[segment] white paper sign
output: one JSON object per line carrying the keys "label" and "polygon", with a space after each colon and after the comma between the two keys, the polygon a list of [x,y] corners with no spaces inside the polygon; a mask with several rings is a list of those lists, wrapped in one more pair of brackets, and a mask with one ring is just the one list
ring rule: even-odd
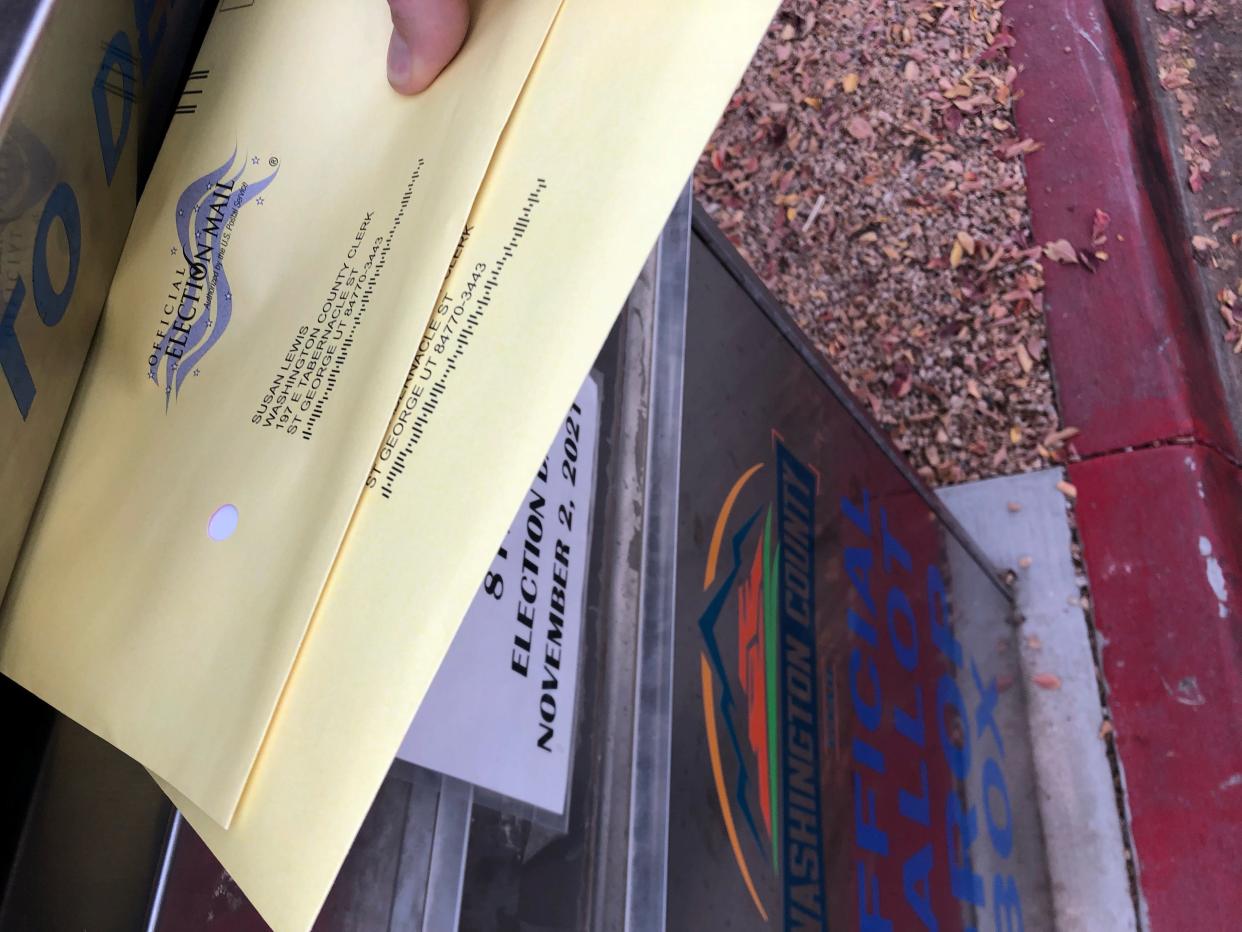
{"label": "white paper sign", "polygon": [[564,810],[569,770],[588,555],[589,530],[599,417],[599,388],[589,377],[579,392],[492,563],[398,753],[399,758],[469,782],[560,815]]}

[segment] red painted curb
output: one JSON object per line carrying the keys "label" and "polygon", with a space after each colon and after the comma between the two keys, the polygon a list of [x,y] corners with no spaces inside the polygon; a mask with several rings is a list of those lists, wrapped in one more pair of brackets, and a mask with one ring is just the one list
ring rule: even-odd
{"label": "red painted curb", "polygon": [[[1148,927],[1156,932],[1234,928],[1242,914],[1242,889],[1236,869],[1242,856],[1242,635],[1242,542],[1236,529],[1242,510],[1239,432],[1230,415],[1205,308],[1185,242],[1184,198],[1178,197],[1162,116],[1151,108],[1153,79],[1135,30],[1138,0],[1063,0],[1058,4],[1013,0],[1005,5],[1017,41],[1010,55],[1020,70],[1016,119],[1020,132],[1044,144],[1026,160],[1034,235],[1040,243],[1066,238],[1077,248],[1108,253],[1093,274],[1081,266],[1045,262],[1049,344],[1063,423],[1081,428],[1074,447],[1085,459],[1068,470],[1079,491],[1077,511],[1097,627],[1103,638],[1102,662],[1121,766]],[[1093,247],[1091,226],[1097,208],[1111,215],[1107,243]]]}
{"label": "red painted curb", "polygon": [[1099,247],[1109,255],[1092,274],[1081,266],[1046,262],[1046,307],[1051,355],[1064,422],[1083,431],[1074,443],[1082,455],[1099,454],[1173,438],[1195,438],[1239,456],[1239,441],[1228,414],[1203,317],[1195,309],[1196,293],[1187,276],[1181,246],[1173,253],[1164,231],[1183,226],[1166,216],[1171,201],[1158,186],[1175,184],[1139,109],[1121,50],[1103,0],[1068,0],[1052,6],[1035,0],[1011,0],[1006,6],[1017,42],[1010,55],[1018,67],[1016,117],[1019,132],[1044,144],[1026,159],[1034,235],[1041,244],[1063,238],[1091,252],[1093,214],[1097,208],[1111,215],[1107,243]]}
{"label": "red painted curb", "polygon": [[1237,880],[1242,854],[1242,543],[1236,529],[1242,510],[1242,473],[1221,456],[1200,446],[1177,445],[1090,460],[1070,467],[1070,475],[1079,492],[1077,513],[1091,584],[1095,621],[1102,638],[1102,662],[1129,802],[1132,837],[1138,852],[1139,880],[1153,931],[1164,932],[1236,928],[1242,913],[1242,884]]}

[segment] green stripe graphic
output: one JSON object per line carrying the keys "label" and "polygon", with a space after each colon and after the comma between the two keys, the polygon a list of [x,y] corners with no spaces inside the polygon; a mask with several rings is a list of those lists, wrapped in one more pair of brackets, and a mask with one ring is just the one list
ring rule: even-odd
{"label": "green stripe graphic", "polygon": [[771,547],[772,510],[769,506],[765,521],[763,540],[764,555],[763,570],[763,624],[765,645],[766,686],[765,691],[767,706],[771,836],[772,844],[772,860],[774,869],[779,875],[779,806],[778,791],[779,780],[777,751],[779,742],[777,707],[778,681],[777,669],[778,639],[778,602],[775,581],[780,557],[779,546],[774,556]]}

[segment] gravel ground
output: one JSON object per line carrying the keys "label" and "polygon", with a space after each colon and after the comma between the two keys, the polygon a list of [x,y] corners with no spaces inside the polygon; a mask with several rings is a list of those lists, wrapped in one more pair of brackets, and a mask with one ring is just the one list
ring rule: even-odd
{"label": "gravel ground", "polygon": [[697,168],[694,190],[709,212],[929,482],[943,484],[1039,468],[1063,455],[1046,355],[1039,245],[1031,243],[1022,158],[1038,144],[1017,137],[1010,113],[1014,73],[1005,54],[1014,41],[1002,26],[1002,0],[847,0],[831,8],[811,0],[786,0]]}

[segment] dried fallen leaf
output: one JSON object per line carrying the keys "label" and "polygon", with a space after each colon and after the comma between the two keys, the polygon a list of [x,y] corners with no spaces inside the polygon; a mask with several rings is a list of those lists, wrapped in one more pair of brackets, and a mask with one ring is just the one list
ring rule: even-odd
{"label": "dried fallen leaf", "polygon": [[1192,237],[1192,248],[1197,252],[1207,252],[1211,250],[1220,248],[1219,242],[1209,237],[1201,235],[1196,235]]}
{"label": "dried fallen leaf", "polygon": [[1114,729],[1110,721],[1104,719],[1101,723],[1098,733],[1101,739],[1105,739],[1113,733]]}
{"label": "dried fallen leaf", "polygon": [[842,81],[842,89],[847,94],[851,94],[855,92],[859,86],[860,78],[858,74],[852,72],[845,75]]}
{"label": "dried fallen leaf", "polygon": [[959,267],[963,260],[964,251],[961,243],[955,240],[951,248],[949,260],[950,268],[955,269]]}
{"label": "dried fallen leaf", "polygon": [[808,231],[818,217],[826,202],[826,198],[824,194],[820,194],[817,199],[810,213],[802,227],[804,233]]}
{"label": "dried fallen leaf", "polygon": [[956,108],[964,113],[970,114],[975,113],[992,104],[992,98],[986,94],[977,94],[965,99],[957,99],[952,102]]}
{"label": "dried fallen leaf", "polygon": [[1079,435],[1080,431],[1078,427],[1068,427],[1054,431],[1047,435],[1044,441],[1044,445],[1050,448],[1058,447],[1062,445],[1067,441]]}
{"label": "dried fallen leaf", "polygon": [[1016,157],[1020,155],[1033,153],[1043,148],[1043,143],[1034,140],[1030,138],[1026,138],[1002,148],[1002,156],[1007,159]]}
{"label": "dried fallen leaf", "polygon": [[1007,505],[1008,511],[1011,513],[1017,513],[1021,511],[1022,507],[1020,503],[1014,502],[1009,502]]}
{"label": "dried fallen leaf", "polygon": [[906,62],[904,69],[904,76],[907,81],[915,81],[919,78],[920,72],[918,64],[912,59]]}
{"label": "dried fallen leaf", "polygon": [[1054,261],[1065,264],[1077,264],[1079,260],[1078,254],[1068,240],[1063,238],[1044,244],[1043,250],[1046,257]]}
{"label": "dried fallen leaf", "polygon": [[846,124],[846,131],[855,139],[860,141],[872,137],[873,133],[871,125],[865,118],[860,115],[856,115],[849,120]]}
{"label": "dried fallen leaf", "polygon": [[1022,343],[1018,343],[1016,350],[1019,363],[1022,370],[1025,374],[1029,374],[1033,368],[1033,361],[1029,353],[1026,348]]}
{"label": "dried fallen leaf", "polygon": [[1092,241],[1093,245],[1102,245],[1106,239],[1106,232],[1111,222],[1110,214],[1098,208],[1094,212],[1092,224]]}
{"label": "dried fallen leaf", "polygon": [[1057,675],[1049,673],[1036,673],[1031,678],[1034,685],[1046,690],[1057,690],[1061,688],[1062,683],[1061,679]]}
{"label": "dried fallen leaf", "polygon": [[1165,90],[1172,91],[1187,87],[1190,83],[1190,76],[1188,68],[1175,66],[1166,70],[1161,68],[1159,74],[1160,83]]}
{"label": "dried fallen leaf", "polygon": [[959,231],[956,235],[956,242],[959,243],[967,255],[975,256],[976,243],[973,237],[968,233],[964,231]]}
{"label": "dried fallen leaf", "polygon": [[1029,568],[1032,564],[1032,558],[1028,556],[1023,556],[1018,560],[1018,564],[1019,568],[1024,569]]}
{"label": "dried fallen leaf", "polygon": [[1076,486],[1064,480],[1057,483],[1056,488],[1068,499],[1073,500],[1077,498],[1078,492]]}

